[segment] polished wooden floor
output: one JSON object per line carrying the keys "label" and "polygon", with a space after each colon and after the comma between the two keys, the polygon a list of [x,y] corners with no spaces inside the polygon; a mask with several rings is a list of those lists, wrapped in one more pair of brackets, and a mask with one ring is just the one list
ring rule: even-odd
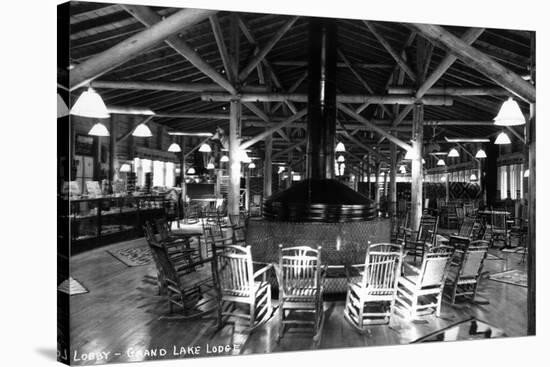
{"label": "polished wooden floor", "polygon": [[[71,275],[89,289],[89,293],[71,296],[71,359],[73,364],[91,364],[136,361],[158,359],[163,357],[147,356],[147,351],[161,353],[160,347],[166,349],[167,358],[174,358],[211,356],[216,346],[230,346],[223,350],[223,354],[244,354],[347,347],[357,347],[405,344],[450,324],[474,316],[502,329],[509,336],[526,336],[527,316],[527,288],[483,279],[477,298],[490,301],[488,305],[464,303],[453,306],[444,301],[441,317],[427,316],[425,324],[414,323],[395,317],[391,328],[387,326],[373,326],[364,334],[357,333],[343,318],[343,301],[325,301],[325,322],[320,344],[316,348],[311,339],[311,333],[289,331],[280,342],[276,343],[278,316],[274,315],[271,320],[250,336],[245,334],[241,325],[228,324],[220,331],[216,331],[214,317],[208,317],[194,321],[172,320],[159,317],[168,314],[168,307],[162,299],[155,297],[157,290],[154,279],[156,273],[154,265],[128,267],[105,251],[111,248],[145,245],[145,240],[141,239],[97,249],[74,256],[71,265]],[[521,255],[490,250],[503,260],[486,260],[484,271],[492,273],[513,269],[525,269],[525,265],[520,263]]]}

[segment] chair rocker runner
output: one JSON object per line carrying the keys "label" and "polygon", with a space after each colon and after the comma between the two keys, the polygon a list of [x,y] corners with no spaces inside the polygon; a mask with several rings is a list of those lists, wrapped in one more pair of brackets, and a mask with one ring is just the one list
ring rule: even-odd
{"label": "chair rocker runner", "polygon": [[[214,270],[218,304],[218,330],[224,326],[224,319],[232,317],[242,318],[248,321],[248,332],[252,332],[267,321],[272,316],[271,289],[266,277],[267,272],[273,265],[268,265],[255,272],[253,266],[250,246],[219,245],[212,241],[212,252],[214,260]],[[248,314],[241,310],[243,305],[248,305]],[[261,275],[262,279],[258,280]]]}
{"label": "chair rocker runner", "polygon": [[[280,243],[279,248],[279,264],[275,267],[279,288],[279,326],[277,342],[283,337],[287,325],[313,325],[313,340],[317,343],[320,339],[324,319],[323,300],[324,283],[326,272],[326,266],[321,267],[321,246],[316,249],[306,246],[301,246],[285,248]],[[304,319],[304,314],[310,314],[312,319]]]}
{"label": "chair rocker runner", "polygon": [[368,247],[366,255],[364,268],[360,282],[349,282],[350,278],[348,274],[348,288],[344,312],[345,319],[360,332],[365,332],[365,326],[376,324],[386,324],[390,323],[394,309],[397,290],[397,283],[400,272],[402,260],[404,256],[403,249],[401,245],[381,243],[383,244],[374,244]]}
{"label": "chair rocker runner", "polygon": [[446,287],[449,291],[449,296],[453,305],[457,297],[462,296],[470,296],[473,303],[477,292],[478,285],[481,275],[484,262],[486,258],[489,244],[488,241],[477,240],[467,243],[463,246],[457,246],[449,271],[446,282]]}
{"label": "chair rocker runner", "polygon": [[404,265],[404,271],[398,281],[397,292],[397,310],[401,313],[402,310],[412,319],[434,312],[437,317],[440,316],[442,293],[454,249],[448,246],[438,246],[431,249],[425,254],[420,267],[418,268],[406,263]]}
{"label": "chair rocker runner", "polygon": [[[210,272],[205,271],[197,272],[192,272],[188,269],[207,264],[211,260],[203,260],[182,266],[177,267],[173,259],[168,253],[167,249],[156,241],[154,239],[150,222],[144,228],[144,229],[151,253],[158,272],[159,290],[159,294],[168,301],[170,309],[170,315],[161,318],[190,319],[200,317],[213,311],[217,307],[214,289],[213,279]],[[180,309],[180,313],[174,314],[174,306]]]}

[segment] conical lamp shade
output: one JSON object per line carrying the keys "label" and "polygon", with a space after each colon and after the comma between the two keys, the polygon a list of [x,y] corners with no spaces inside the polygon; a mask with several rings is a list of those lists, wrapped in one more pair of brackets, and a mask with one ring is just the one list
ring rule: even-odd
{"label": "conical lamp shade", "polygon": [[212,150],[210,146],[211,145],[209,145],[205,143],[201,145],[199,149],[199,152],[208,153],[210,153]]}
{"label": "conical lamp shade", "polygon": [[220,162],[229,162],[229,157],[227,155],[223,155],[220,160]]}
{"label": "conical lamp shade", "polygon": [[460,156],[458,150],[455,148],[453,148],[449,151],[448,156],[448,157],[455,158],[453,157],[458,157]]}
{"label": "conical lamp shade", "polygon": [[249,164],[248,167],[248,168],[252,169],[256,168],[256,166],[253,162]]}
{"label": "conical lamp shade", "polygon": [[521,111],[517,102],[510,98],[503,103],[499,112],[494,120],[495,125],[504,126],[511,126],[522,125],[526,123],[525,118]]}
{"label": "conical lamp shade", "polygon": [[210,170],[213,169],[215,169],[215,167],[213,163],[208,163],[206,168]]}
{"label": "conical lamp shade", "polygon": [[339,155],[341,156],[338,156],[337,161],[338,163],[342,163],[345,162],[345,157],[343,155]]}
{"label": "conical lamp shade", "polygon": [[140,137],[152,137],[153,135],[151,131],[148,126],[142,123],[138,125],[132,134],[133,136]]}
{"label": "conical lamp shade", "polygon": [[437,165],[440,166],[445,166],[445,161],[443,159],[439,159],[437,162]]}
{"label": "conical lamp shade", "polygon": [[93,126],[88,133],[88,135],[97,136],[108,136],[110,135],[109,132],[105,126],[99,122],[93,125]]}
{"label": "conical lamp shade", "polygon": [[507,134],[505,132],[501,132],[497,137],[494,143],[494,144],[501,145],[511,144],[511,141]]}
{"label": "conical lamp shade", "polygon": [[487,158],[487,156],[484,150],[483,149],[479,149],[475,156],[475,158]]}
{"label": "conical lamp shade", "polygon": [[130,172],[131,170],[131,166],[127,163],[123,163],[125,164],[122,164],[119,171],[122,172]]}
{"label": "conical lamp shade", "polygon": [[194,175],[196,172],[194,168],[192,167],[188,169],[187,174]]}
{"label": "conical lamp shade", "polygon": [[335,152],[344,152],[346,151],[345,146],[342,142],[340,142],[336,145]]}
{"label": "conical lamp shade", "polygon": [[70,111],[70,114],[84,117],[93,118],[109,118],[110,116],[107,109],[105,104],[99,94],[94,91],[91,87],[88,90],[82,93],[73,106]]}
{"label": "conical lamp shade", "polygon": [[181,147],[176,143],[172,143],[168,149],[169,152],[181,152]]}
{"label": "conical lamp shade", "polygon": [[477,176],[475,174],[471,174],[470,179],[470,181],[475,181],[477,180]]}

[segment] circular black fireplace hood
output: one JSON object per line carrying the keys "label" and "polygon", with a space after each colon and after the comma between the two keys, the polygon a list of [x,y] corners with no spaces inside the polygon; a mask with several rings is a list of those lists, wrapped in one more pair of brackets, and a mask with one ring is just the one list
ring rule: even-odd
{"label": "circular black fireplace hood", "polygon": [[374,201],[355,191],[339,181],[331,179],[307,179],[295,184],[286,190],[275,194],[265,200],[263,204],[263,217],[269,220],[297,222],[324,222],[333,223],[371,220],[376,218],[376,207]]}

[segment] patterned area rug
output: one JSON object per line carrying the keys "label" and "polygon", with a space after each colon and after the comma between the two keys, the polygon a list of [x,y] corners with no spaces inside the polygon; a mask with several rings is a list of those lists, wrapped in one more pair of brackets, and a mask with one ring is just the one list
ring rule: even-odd
{"label": "patterned area rug", "polygon": [[112,250],[107,250],[108,254],[109,253],[129,267],[148,265],[152,263],[152,256],[150,252],[149,248],[141,246],[139,247],[134,247]]}
{"label": "patterned area rug", "polygon": [[525,271],[514,269],[516,270],[511,270],[499,273],[491,274],[489,277],[489,279],[496,281],[510,284],[525,287],[527,287],[527,274]]}
{"label": "patterned area rug", "polygon": [[75,295],[87,293],[89,292],[87,288],[83,286],[80,282],[76,280],[71,277],[70,277],[64,281],[59,285],[57,289],[62,292],[66,293],[70,295]]}

